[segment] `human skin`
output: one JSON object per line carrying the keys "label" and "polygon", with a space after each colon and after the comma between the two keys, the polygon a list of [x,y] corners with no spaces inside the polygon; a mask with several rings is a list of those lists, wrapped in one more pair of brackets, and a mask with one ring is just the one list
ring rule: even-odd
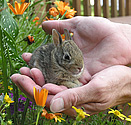
{"label": "human skin", "polygon": [[[70,107],[73,105],[79,108],[83,107],[87,113],[92,114],[102,111],[108,108],[113,106],[131,101],[131,69],[123,65],[131,64],[131,60],[129,54],[131,51],[131,43],[130,39],[131,35],[131,26],[126,24],[113,23],[108,20],[104,18],[96,17],[76,17],[68,20],[50,21],[43,22],[42,27],[47,33],[51,33],[51,30],[54,28],[58,30],[58,32],[63,33],[63,29],[66,28],[71,32],[74,32],[73,39],[81,50],[83,54],[85,66],[84,72],[80,80],[84,86],[71,89],[67,89],[67,88],[63,86],[59,86],[49,83],[45,84],[43,75],[39,70],[35,68],[31,69],[24,67],[20,69],[21,74],[14,74],[11,78],[14,83],[31,99],[33,98],[33,87],[35,86],[40,89],[42,88],[46,88],[49,90],[49,94],[46,105],[54,112],[59,112],[63,111],[65,113],[69,115],[74,114],[74,110]],[[22,56],[24,60],[28,63],[30,59],[31,55],[30,53],[24,53]]]}

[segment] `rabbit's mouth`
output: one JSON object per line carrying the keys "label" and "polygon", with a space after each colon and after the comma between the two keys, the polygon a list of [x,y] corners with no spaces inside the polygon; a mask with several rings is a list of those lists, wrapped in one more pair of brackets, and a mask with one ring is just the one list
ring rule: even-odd
{"label": "rabbit's mouth", "polygon": [[75,69],[72,71],[71,71],[74,77],[80,77],[82,75],[84,68],[83,66],[83,68],[79,68]]}

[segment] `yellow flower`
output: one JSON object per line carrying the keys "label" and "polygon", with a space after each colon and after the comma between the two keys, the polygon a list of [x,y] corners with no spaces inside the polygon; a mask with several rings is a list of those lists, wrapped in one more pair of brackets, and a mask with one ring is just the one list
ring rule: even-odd
{"label": "yellow flower", "polygon": [[131,103],[128,103],[129,106],[131,106]]}
{"label": "yellow flower", "polygon": [[49,9],[49,14],[55,17],[58,15],[59,15],[59,13],[55,7],[53,7]]}
{"label": "yellow flower", "polygon": [[4,84],[3,83],[3,82],[4,81],[0,82],[0,85]]}
{"label": "yellow flower", "polygon": [[73,110],[74,108],[75,110],[78,114],[78,116],[82,119],[86,118],[84,117],[87,116],[91,116],[85,112],[81,109],[77,109],[76,107],[72,106]]}
{"label": "yellow flower", "polygon": [[15,2],[15,10],[13,7],[10,3],[7,3],[11,11],[16,15],[22,15],[29,5],[31,3],[24,3],[24,2],[21,4],[16,1]]}
{"label": "yellow flower", "polygon": [[2,71],[0,69],[0,75],[2,75]]}
{"label": "yellow flower", "polygon": [[108,112],[109,114],[112,113],[119,117],[119,118],[123,120],[127,118],[126,116],[122,114],[117,110],[109,109],[112,110]]}
{"label": "yellow flower", "polygon": [[8,88],[11,92],[13,89],[13,88],[9,86],[8,87]]}
{"label": "yellow flower", "polygon": [[62,117],[61,119],[62,115],[61,113],[56,113],[52,114],[54,113],[48,113],[45,109],[41,110],[43,111],[41,115],[41,116],[46,118],[47,119],[51,119],[49,120],[55,119],[55,122],[59,121],[60,123],[62,120],[65,121]]}
{"label": "yellow flower", "polygon": [[43,107],[44,107],[47,99],[48,94],[48,90],[44,89],[42,89],[39,93],[39,89],[37,90],[34,86],[33,90],[34,94],[34,98],[37,105]]}
{"label": "yellow flower", "polygon": [[13,102],[9,96],[8,94],[7,96],[7,92],[4,98],[4,101],[10,104],[11,103],[15,102],[14,101]]}
{"label": "yellow flower", "polygon": [[129,115],[128,118],[124,119],[127,121],[131,122],[131,115]]}

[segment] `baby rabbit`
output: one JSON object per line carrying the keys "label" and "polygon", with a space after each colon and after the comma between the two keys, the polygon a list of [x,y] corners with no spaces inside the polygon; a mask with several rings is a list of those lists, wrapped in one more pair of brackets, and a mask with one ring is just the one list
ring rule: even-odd
{"label": "baby rabbit", "polygon": [[52,31],[53,43],[45,45],[42,45],[34,51],[30,61],[28,65],[32,68],[37,68],[41,70],[44,76],[46,84],[47,83],[53,83],[59,85],[63,85],[69,88],[72,88],[77,87],[83,85],[78,80],[82,74],[82,73],[84,69],[84,63],[82,53],[78,47],[72,39],[71,41],[71,37],[68,30],[66,29],[64,29],[65,39],[63,42],[61,36],[54,28]]}

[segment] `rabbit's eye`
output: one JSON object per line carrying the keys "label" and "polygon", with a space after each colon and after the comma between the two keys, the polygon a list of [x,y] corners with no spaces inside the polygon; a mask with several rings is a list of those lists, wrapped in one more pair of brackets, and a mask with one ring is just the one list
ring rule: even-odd
{"label": "rabbit's eye", "polygon": [[71,58],[69,54],[65,54],[63,58],[65,60],[70,60]]}

